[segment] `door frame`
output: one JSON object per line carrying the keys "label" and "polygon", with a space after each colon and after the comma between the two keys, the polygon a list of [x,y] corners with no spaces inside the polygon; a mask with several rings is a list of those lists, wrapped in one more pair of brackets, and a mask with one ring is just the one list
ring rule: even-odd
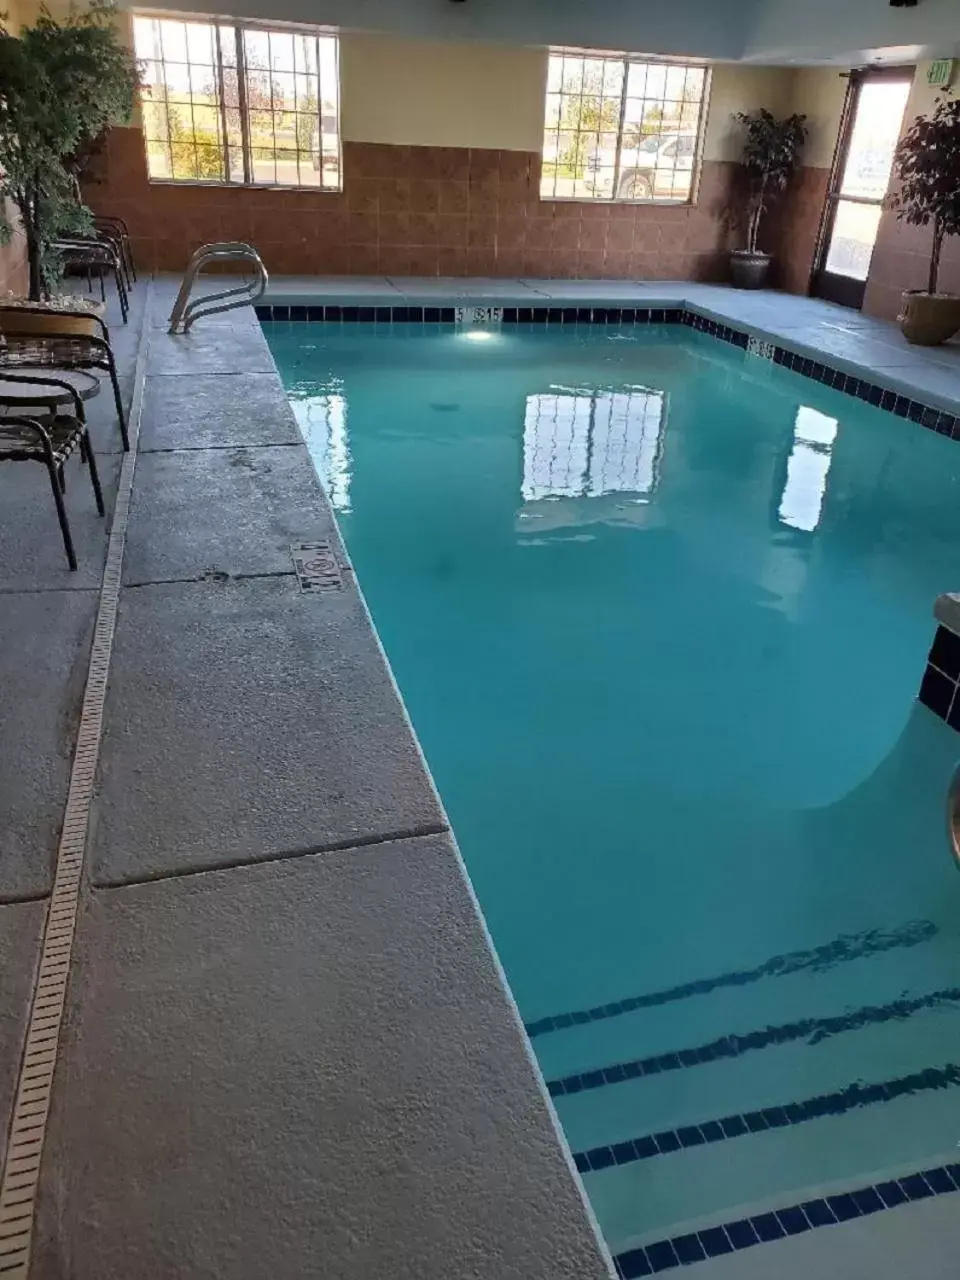
{"label": "door frame", "polygon": [[912,63],[888,67],[860,69],[848,72],[848,83],[817,239],[812,269],[810,294],[858,310],[862,308],[867,282],[826,270],[825,265],[840,201],[870,205],[882,204],[882,199],[840,195],[840,187],[850,148],[861,91],[864,84],[879,81],[900,81],[912,83],[916,69]]}

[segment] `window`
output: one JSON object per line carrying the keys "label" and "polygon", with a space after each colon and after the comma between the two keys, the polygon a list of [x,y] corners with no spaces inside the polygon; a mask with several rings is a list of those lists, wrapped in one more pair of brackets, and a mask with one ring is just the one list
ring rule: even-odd
{"label": "window", "polygon": [[280,29],[233,23],[188,21],[134,17],[135,49],[144,66],[144,85],[141,95],[149,177],[155,180],[303,187],[337,190],[342,186],[339,126],[338,55],[337,38],[300,27]]}
{"label": "window", "polygon": [[686,202],[692,198],[708,80],[706,67],[636,60],[627,56],[596,56],[560,51],[549,57],[541,183],[541,198]]}

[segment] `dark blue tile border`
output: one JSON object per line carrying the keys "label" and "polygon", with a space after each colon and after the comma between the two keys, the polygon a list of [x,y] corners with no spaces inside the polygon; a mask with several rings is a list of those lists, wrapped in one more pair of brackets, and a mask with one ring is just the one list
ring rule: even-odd
{"label": "dark blue tile border", "polygon": [[949,1064],[941,1068],[930,1068],[885,1081],[869,1084],[855,1082],[841,1089],[782,1106],[767,1108],[639,1137],[628,1141],[576,1152],[573,1161],[581,1174],[651,1159],[683,1149],[735,1139],[771,1129],[797,1125],[828,1116],[841,1115],[853,1110],[885,1103],[895,1098],[960,1086],[960,1066]]}
{"label": "dark blue tile border", "polygon": [[589,1008],[546,1017],[525,1023],[525,1028],[530,1038],[590,1022],[605,1020],[641,1010],[711,993],[718,989],[745,985],[770,977],[780,977],[802,971],[819,972],[837,965],[893,949],[911,947],[928,941],[937,933],[937,926],[930,921],[916,920],[890,930],[877,929],[841,936],[822,946],[778,955],[751,969],[737,970]]}
{"label": "dark blue tile border", "polygon": [[[918,1011],[960,1001],[960,988],[949,988],[910,998],[902,998],[883,1005],[863,1006],[840,1015],[799,1019],[790,1023],[774,1025],[741,1034],[730,1034],[697,1046],[618,1064],[548,1081],[547,1086],[551,1097],[557,1098],[662,1072],[690,1068],[722,1059],[729,1059],[797,1040],[813,1038],[813,1043],[865,1027],[908,1018]],[[746,1131],[745,1121],[738,1116],[719,1121],[728,1138]],[[785,1107],[786,1123],[796,1123],[801,1114]],[[768,1127],[775,1125],[768,1117]]]}
{"label": "dark blue tile border", "polygon": [[[502,324],[681,324],[742,349],[747,349],[752,335],[747,331],[738,329],[686,307],[674,306],[645,308],[579,307],[503,307]],[[855,374],[848,374],[772,342],[757,337],[776,364],[953,439],[960,439],[960,417],[911,399]],[[355,321],[383,323],[402,322],[453,323],[456,318],[455,306],[432,307],[341,305],[309,305],[259,304],[254,309],[259,320],[348,322]]]}
{"label": "dark blue tile border", "polygon": [[938,625],[930,651],[918,694],[918,700],[931,711],[953,728],[960,731],[960,699],[957,695],[960,684],[960,638],[944,625]]}
{"label": "dark blue tile border", "polygon": [[950,1164],[839,1194],[812,1200],[751,1216],[693,1233],[672,1237],[619,1253],[614,1259],[619,1280],[632,1280],[683,1265],[691,1265],[706,1259],[881,1212],[907,1202],[960,1191],[960,1164]]}

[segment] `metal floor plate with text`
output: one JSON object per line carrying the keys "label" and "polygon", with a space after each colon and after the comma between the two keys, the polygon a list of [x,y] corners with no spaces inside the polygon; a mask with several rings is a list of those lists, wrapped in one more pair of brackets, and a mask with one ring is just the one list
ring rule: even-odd
{"label": "metal floor plate with text", "polygon": [[301,592],[338,591],[342,589],[343,585],[341,570],[332,546],[327,540],[307,543],[291,544],[291,553],[298,579]]}

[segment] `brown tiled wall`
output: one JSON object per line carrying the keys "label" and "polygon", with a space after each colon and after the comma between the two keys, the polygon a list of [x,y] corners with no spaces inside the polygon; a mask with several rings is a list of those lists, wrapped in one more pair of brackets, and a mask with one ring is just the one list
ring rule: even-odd
{"label": "brown tiled wall", "polygon": [[793,293],[807,294],[813,267],[820,222],[829,182],[829,169],[816,167],[805,167],[800,170],[777,211],[768,244],[770,249],[776,256],[775,282],[778,287]]}
{"label": "brown tiled wall", "polygon": [[[864,310],[870,315],[893,320],[899,312],[902,292],[908,289],[923,289],[927,287],[932,234],[930,229],[912,227],[897,221],[895,214],[888,211],[882,217],[869,275]],[[960,237],[945,241],[941,261],[938,287],[945,292],[960,293]]]}
{"label": "brown tiled wall", "polygon": [[255,243],[272,273],[318,273],[572,277],[722,278],[725,237],[718,209],[730,173],[727,163],[705,162],[697,206],[643,206],[539,201],[539,155],[526,152],[345,143],[343,193],[151,184],[147,180],[142,136],[137,128],[114,129],[101,162],[100,181],[87,187],[86,197],[94,209],[126,218],[144,270],[182,271],[192,250],[203,241],[240,239]]}

